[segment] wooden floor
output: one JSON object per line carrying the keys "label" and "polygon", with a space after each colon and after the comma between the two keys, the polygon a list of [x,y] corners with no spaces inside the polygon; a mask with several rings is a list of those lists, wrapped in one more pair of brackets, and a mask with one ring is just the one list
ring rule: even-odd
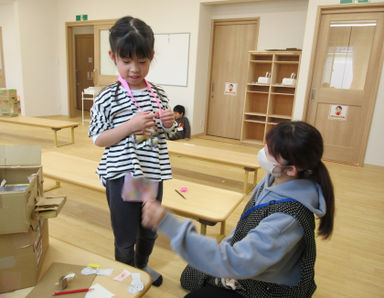
{"label": "wooden floor", "polygon": [[[318,256],[316,266],[316,280],[318,288],[313,297],[384,297],[384,168],[368,166],[362,168],[332,163],[326,163],[334,183],[336,195],[336,218],[334,236],[328,241],[317,240]],[[105,197],[100,193],[66,184],[61,188],[50,192],[50,194],[67,194],[67,202],[58,218],[49,220],[50,237],[64,241],[108,258],[113,258],[113,236],[111,231],[109,215]],[[52,141],[52,132],[44,129],[0,123],[0,145],[41,145],[43,151],[57,151],[98,161],[104,149],[94,146],[87,136],[87,123],[75,129],[75,144],[56,148]],[[173,156],[171,160],[174,176],[241,192],[243,174],[241,169],[188,159],[184,157]],[[186,293],[179,285],[179,276],[186,263],[170,249],[169,241],[160,234],[150,260],[150,266],[163,274],[164,282],[160,288],[152,287],[145,297],[182,297]],[[241,144],[239,142],[206,137],[192,138],[191,142],[200,144],[228,149],[239,152],[257,153],[259,148]],[[227,232],[233,229],[248,197],[227,221]],[[70,141],[70,132],[59,131],[59,140]],[[208,227],[208,236],[213,236],[218,233],[219,227]],[[63,116],[51,117],[55,119],[82,121],[80,117],[70,119]],[[84,260],[84,264],[92,263],[92,260]],[[46,179],[45,184],[54,183]],[[264,173],[260,171],[259,180]],[[67,165],[73,168],[77,165]]]}

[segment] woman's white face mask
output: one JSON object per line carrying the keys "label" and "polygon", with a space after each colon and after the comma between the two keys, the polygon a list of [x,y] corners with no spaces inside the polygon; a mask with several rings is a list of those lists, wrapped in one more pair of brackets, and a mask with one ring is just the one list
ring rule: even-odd
{"label": "woman's white face mask", "polygon": [[258,156],[257,157],[259,165],[268,173],[276,177],[282,176],[281,175],[283,171],[283,168],[285,168],[285,166],[273,162],[267,159],[265,148],[263,148],[258,152]]}

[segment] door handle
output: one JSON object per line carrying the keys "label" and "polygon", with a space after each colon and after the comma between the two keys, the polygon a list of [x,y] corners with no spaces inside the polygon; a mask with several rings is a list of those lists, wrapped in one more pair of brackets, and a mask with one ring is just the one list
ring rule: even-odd
{"label": "door handle", "polygon": [[214,96],[214,82],[212,82],[211,87],[211,97],[213,100]]}
{"label": "door handle", "polygon": [[316,88],[312,88],[311,91],[311,100],[314,100],[316,95]]}

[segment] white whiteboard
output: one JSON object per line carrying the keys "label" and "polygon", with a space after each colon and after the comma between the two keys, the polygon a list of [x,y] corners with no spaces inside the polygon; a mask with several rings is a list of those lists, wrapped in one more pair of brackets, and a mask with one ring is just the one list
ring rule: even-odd
{"label": "white whiteboard", "polygon": [[183,86],[187,86],[188,82],[189,47],[190,33],[170,33],[168,34],[155,34],[155,51],[154,58],[152,61],[147,79],[152,82],[162,85]]}

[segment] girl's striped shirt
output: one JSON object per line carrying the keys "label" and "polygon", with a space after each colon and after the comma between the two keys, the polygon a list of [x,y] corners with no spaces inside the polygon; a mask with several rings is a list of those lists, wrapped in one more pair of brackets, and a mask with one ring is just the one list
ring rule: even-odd
{"label": "girl's striped shirt", "polygon": [[[116,144],[105,148],[102,158],[96,171],[100,178],[103,185],[105,185],[105,180],[110,180],[119,178],[129,172],[135,177],[142,176],[157,181],[171,179],[172,175],[167,146],[166,141],[166,133],[176,131],[176,123],[170,128],[164,128],[160,120],[155,118],[156,124],[158,141],[158,145],[153,147],[149,144],[143,145],[136,144],[134,134],[129,135]],[[129,120],[137,114],[139,110],[124,88],[118,81],[103,89],[96,98],[91,110],[91,119],[88,135],[90,137],[96,137],[104,131],[116,127]],[[142,111],[154,112],[159,110],[158,104],[148,88],[138,90],[131,90],[135,99]],[[151,83],[153,89],[160,102],[162,109],[169,109],[168,103],[168,99],[164,91]]]}

